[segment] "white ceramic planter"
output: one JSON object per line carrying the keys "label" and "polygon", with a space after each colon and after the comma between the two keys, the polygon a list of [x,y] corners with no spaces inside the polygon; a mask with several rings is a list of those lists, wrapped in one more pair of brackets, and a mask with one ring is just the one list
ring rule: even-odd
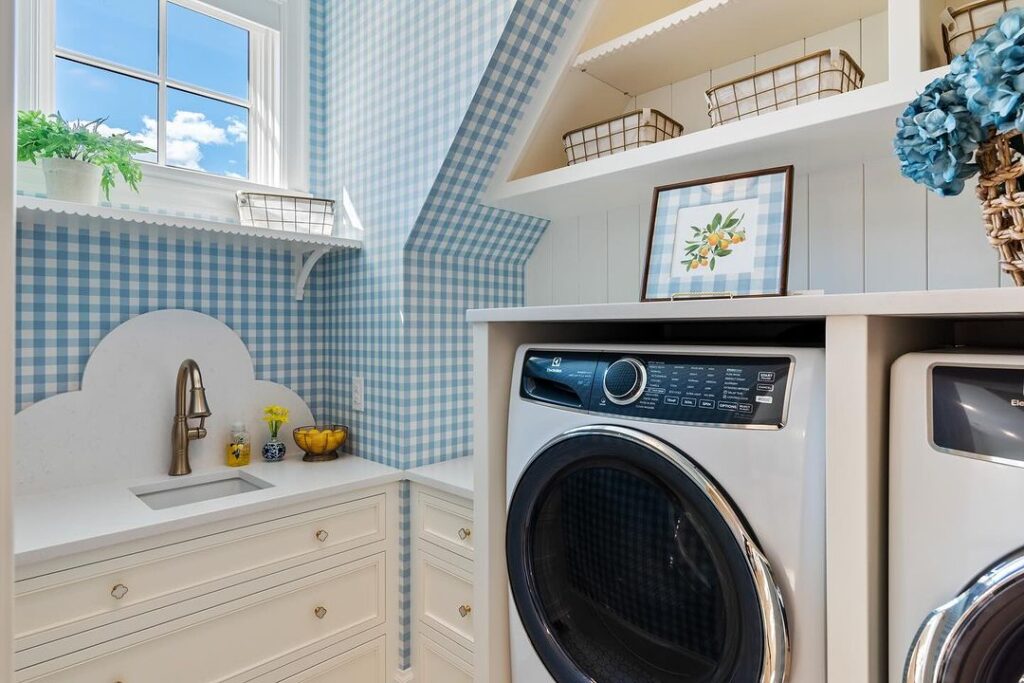
{"label": "white ceramic planter", "polygon": [[52,199],[89,204],[99,204],[101,170],[98,166],[78,160],[57,158],[42,158],[41,163],[45,178],[47,197]]}

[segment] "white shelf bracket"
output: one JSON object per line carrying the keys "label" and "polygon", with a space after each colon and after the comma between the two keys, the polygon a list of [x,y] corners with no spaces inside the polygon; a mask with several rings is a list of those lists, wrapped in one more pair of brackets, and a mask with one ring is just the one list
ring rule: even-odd
{"label": "white shelf bracket", "polygon": [[304,297],[305,287],[313,268],[322,257],[332,250],[330,247],[318,247],[304,257],[304,251],[295,251],[294,256],[296,279],[295,277],[294,295],[296,301],[302,301]]}

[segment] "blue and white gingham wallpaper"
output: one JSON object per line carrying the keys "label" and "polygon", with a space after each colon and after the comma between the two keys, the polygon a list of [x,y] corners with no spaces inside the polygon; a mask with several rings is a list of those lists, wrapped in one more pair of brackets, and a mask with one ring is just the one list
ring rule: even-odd
{"label": "blue and white gingham wallpaper", "polygon": [[[523,266],[547,222],[481,206],[478,199],[576,4],[554,0],[481,0],[476,2],[375,0],[343,2],[312,0],[312,179],[317,191],[336,197],[344,190],[354,199],[367,232],[363,251],[336,258],[327,277],[327,328],[333,330],[325,405],[327,416],[353,426],[352,449],[361,455],[399,467],[411,467],[471,454],[471,338],[464,311],[469,308],[522,304]],[[364,412],[354,412],[349,399],[353,376],[364,377],[366,406]],[[408,580],[403,582],[403,667],[409,663]],[[404,525],[402,574],[408,579],[408,524]]]}

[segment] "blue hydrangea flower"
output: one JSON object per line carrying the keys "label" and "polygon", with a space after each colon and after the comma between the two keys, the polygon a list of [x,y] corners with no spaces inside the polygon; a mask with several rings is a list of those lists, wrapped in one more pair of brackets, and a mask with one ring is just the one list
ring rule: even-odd
{"label": "blue hydrangea flower", "polygon": [[960,194],[964,187],[964,180],[976,173],[977,167],[972,161],[974,152],[983,138],[983,131],[968,107],[964,89],[958,82],[957,76],[952,73],[929,84],[916,100],[912,101],[897,121],[897,133],[893,145],[900,161],[902,174],[944,196]]}
{"label": "blue hydrangea flower", "polygon": [[1024,127],[1024,61],[1024,9],[1014,9],[1007,12],[979,39],[975,41],[964,55],[955,59],[951,66],[951,72],[962,87],[968,108],[983,128],[994,127],[1001,133]]}

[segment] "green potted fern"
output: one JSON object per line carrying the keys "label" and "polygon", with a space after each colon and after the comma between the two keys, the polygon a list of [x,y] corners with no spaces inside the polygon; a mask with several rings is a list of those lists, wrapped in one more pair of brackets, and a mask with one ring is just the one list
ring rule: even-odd
{"label": "green potted fern", "polygon": [[143,169],[134,157],[138,154],[154,151],[123,134],[103,135],[99,130],[105,119],[83,122],[69,122],[59,114],[47,115],[39,111],[18,111],[18,160],[36,164],[39,160],[45,177],[47,196],[54,199],[91,204],[98,203],[100,189],[108,200],[118,174],[132,190],[137,192]]}

